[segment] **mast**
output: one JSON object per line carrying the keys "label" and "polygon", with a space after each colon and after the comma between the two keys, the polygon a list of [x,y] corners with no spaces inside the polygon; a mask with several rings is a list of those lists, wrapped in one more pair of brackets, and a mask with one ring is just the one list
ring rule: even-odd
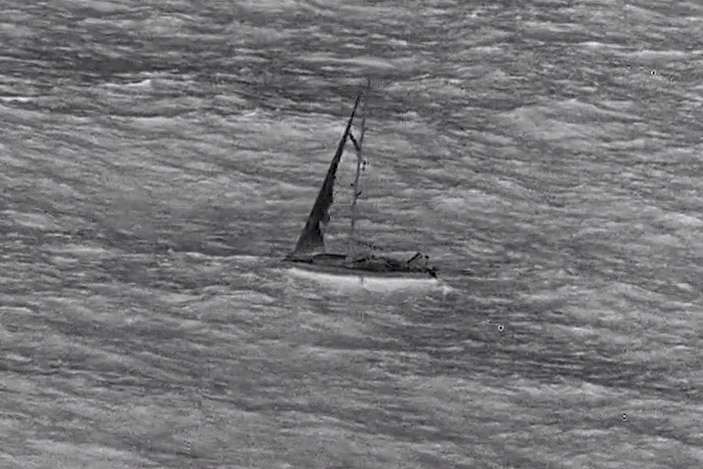
{"label": "mast", "polygon": [[343,135],[339,142],[334,156],[331,161],[325,178],[303,229],[299,237],[292,255],[313,251],[314,249],[324,247],[324,240],[322,232],[320,228],[320,223],[326,224],[330,221],[329,210],[333,202],[333,192],[336,173],[347,140],[351,134],[351,128],[358,105],[361,98],[361,93],[356,98],[353,109],[349,118]]}
{"label": "mast", "polygon": [[362,119],[359,138],[355,139],[352,133],[350,137],[355,148],[357,157],[355,178],[353,185],[353,197],[351,207],[351,211],[350,232],[349,236],[347,257],[350,259],[354,256],[356,249],[354,236],[355,228],[357,201],[362,192],[360,188],[360,182],[361,172],[366,164],[363,157],[362,146],[365,133],[365,126],[367,110],[368,92],[370,85],[370,79],[367,79],[366,94],[362,108]]}

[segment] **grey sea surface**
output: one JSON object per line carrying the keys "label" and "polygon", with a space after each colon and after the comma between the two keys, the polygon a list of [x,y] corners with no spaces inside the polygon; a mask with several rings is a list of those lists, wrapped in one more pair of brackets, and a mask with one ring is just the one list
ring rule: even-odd
{"label": "grey sea surface", "polygon": [[[153,1],[3,0],[0,12],[0,468],[703,468],[703,240],[703,140],[703,4],[697,1],[361,1],[357,0]],[[294,278],[278,261],[292,248],[319,187],[353,102],[366,77],[371,77],[359,235],[391,251],[426,251],[438,266],[446,289],[378,294]],[[329,232],[330,244],[344,247],[354,163],[351,151],[343,161]]]}

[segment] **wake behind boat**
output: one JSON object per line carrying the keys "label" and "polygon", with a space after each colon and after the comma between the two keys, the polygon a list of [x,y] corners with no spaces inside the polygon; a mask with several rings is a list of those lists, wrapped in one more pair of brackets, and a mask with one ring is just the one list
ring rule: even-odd
{"label": "wake behind boat", "polygon": [[[420,280],[436,282],[437,269],[429,264],[429,257],[419,252],[407,260],[365,252],[358,252],[358,242],[355,238],[356,207],[358,198],[361,194],[360,187],[361,172],[365,164],[362,152],[362,145],[365,133],[366,107],[366,99],[364,99],[363,114],[358,138],[351,132],[358,107],[364,93],[357,96],[350,116],[329,167],[325,178],[292,253],[285,258],[301,276],[320,279],[331,276],[349,277],[360,281],[362,285],[367,286],[375,281],[390,286],[398,286],[415,284]],[[347,253],[328,253],[325,249],[324,236],[320,225],[327,225],[330,220],[329,210],[334,201],[334,187],[337,170],[343,154],[345,146],[350,139],[354,146],[357,158],[355,179],[353,185],[353,196]]]}

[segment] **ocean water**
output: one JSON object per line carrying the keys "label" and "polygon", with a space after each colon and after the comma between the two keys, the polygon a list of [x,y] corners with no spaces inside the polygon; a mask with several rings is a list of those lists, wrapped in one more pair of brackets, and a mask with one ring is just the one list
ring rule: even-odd
{"label": "ocean water", "polygon": [[[3,0],[0,23],[0,468],[698,468],[703,466],[703,303],[702,299],[703,5],[694,1],[384,1],[34,1]],[[426,251],[439,266],[445,289],[374,293],[291,277],[278,261],[293,246],[321,182],[355,96],[368,76],[372,80],[364,151],[368,159],[358,227],[361,236],[389,250]],[[343,162],[329,241],[342,243],[347,224],[351,157]]]}

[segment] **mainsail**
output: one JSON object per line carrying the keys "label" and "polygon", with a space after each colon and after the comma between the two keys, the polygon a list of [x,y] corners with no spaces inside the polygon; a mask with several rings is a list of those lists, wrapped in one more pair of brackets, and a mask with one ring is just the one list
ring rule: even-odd
{"label": "mainsail", "polygon": [[349,137],[355,114],[361,98],[361,94],[359,94],[355,101],[353,109],[348,121],[343,135],[339,143],[334,156],[331,162],[326,176],[303,229],[297,242],[293,254],[304,253],[313,251],[324,246],[324,240],[322,232],[320,228],[320,223],[327,224],[330,218],[329,210],[333,202],[333,192],[336,173],[346,143]]}

